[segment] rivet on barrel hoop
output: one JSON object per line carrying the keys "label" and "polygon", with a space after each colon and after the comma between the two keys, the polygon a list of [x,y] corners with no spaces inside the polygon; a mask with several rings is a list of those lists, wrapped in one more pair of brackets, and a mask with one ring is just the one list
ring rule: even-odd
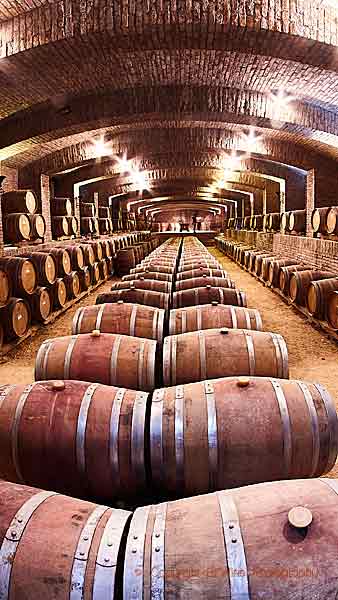
{"label": "rivet on barrel hoop", "polygon": [[313,519],[313,516],[311,511],[305,507],[298,506],[291,509],[288,514],[288,520],[289,524],[298,529],[302,529],[308,527],[311,523]]}

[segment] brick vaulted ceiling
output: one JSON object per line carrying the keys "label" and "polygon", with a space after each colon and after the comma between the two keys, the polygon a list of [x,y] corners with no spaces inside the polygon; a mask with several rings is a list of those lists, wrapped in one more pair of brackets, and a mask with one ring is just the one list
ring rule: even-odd
{"label": "brick vaulted ceiling", "polygon": [[[338,154],[338,9],[332,6],[331,0],[121,0],[0,0],[0,159],[4,167],[19,168],[21,182],[42,172],[50,174],[95,162],[92,141],[102,135],[114,154],[137,158],[142,169],[161,170],[169,182],[166,170],[193,168],[208,169],[222,169],[222,159],[231,149],[246,152],[241,169],[279,176],[289,181],[293,176],[288,166],[304,170],[317,169],[319,181],[336,182]],[[245,135],[250,126],[258,138],[248,160]],[[276,104],[276,94],[284,93],[285,101]]]}

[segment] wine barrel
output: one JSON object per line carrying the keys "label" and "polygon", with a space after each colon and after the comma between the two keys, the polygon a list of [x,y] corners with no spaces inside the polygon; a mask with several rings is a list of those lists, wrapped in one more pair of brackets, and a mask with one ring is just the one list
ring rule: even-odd
{"label": "wine barrel", "polygon": [[308,289],[312,281],[315,281],[323,279],[335,278],[336,276],[334,273],[322,271],[314,270],[307,271],[302,271],[292,272],[290,276],[289,291],[289,297],[291,301],[305,307]]}
{"label": "wine barrel", "polygon": [[327,299],[326,316],[328,322],[333,329],[338,330],[338,293],[334,291],[330,293]]}
{"label": "wine barrel", "polygon": [[[124,599],[158,598],[193,600],[266,600],[334,599],[337,587],[338,569],[336,562],[336,535],[337,479],[317,478],[263,483],[195,497],[138,508],[134,513],[128,533],[124,565]],[[163,590],[163,595],[158,595],[158,590]]]}
{"label": "wine barrel", "polygon": [[92,266],[95,262],[95,256],[93,247],[89,244],[83,244],[81,247],[83,254],[84,264],[87,266]]}
{"label": "wine barrel", "polygon": [[13,213],[28,213],[33,214],[37,209],[38,205],[37,198],[35,194],[32,190],[15,190],[3,193],[1,199],[2,207],[2,211],[4,214]]}
{"label": "wine barrel", "polygon": [[174,292],[172,304],[174,308],[178,308],[204,304],[209,304],[213,302],[217,302],[221,304],[225,304],[237,306],[246,306],[246,296],[244,292],[232,288],[218,287],[213,287],[207,285],[207,286],[190,290],[183,290],[178,292]]}
{"label": "wine barrel", "polygon": [[70,379],[100,383],[110,385],[115,385],[137,390],[150,391],[155,389],[156,341],[144,338],[102,333],[95,331],[93,333],[62,337],[46,340],[41,346],[36,357],[35,370],[35,380],[58,379]]}
{"label": "wine barrel", "polygon": [[196,269],[200,268],[200,267],[208,269],[212,268],[213,269],[221,269],[221,265],[215,260],[211,260],[205,261],[199,260],[201,261],[190,262],[186,263],[180,262],[180,264],[178,268],[178,272],[190,271]]}
{"label": "wine barrel", "polygon": [[54,258],[51,253],[45,252],[33,252],[25,257],[32,261],[36,269],[37,276],[39,284],[43,286],[52,284],[55,281],[57,273],[57,267],[56,262]]}
{"label": "wine barrel", "polygon": [[0,308],[0,323],[2,323],[4,335],[5,339],[10,340],[18,337],[22,337],[28,332],[31,317],[29,305],[24,299],[11,297],[9,301],[5,306]]}
{"label": "wine barrel", "polygon": [[100,279],[105,280],[109,279],[108,278],[108,263],[107,265],[106,259],[102,259],[102,260],[98,262],[100,274]]}
{"label": "wine barrel", "polygon": [[[2,509],[0,518],[1,534],[0,539],[1,547],[0,551],[4,572],[1,582],[2,598],[16,598],[56,600],[87,597],[86,590],[90,590],[90,600],[115,599],[120,598],[122,593],[119,574],[123,567],[123,550],[130,513],[124,510],[112,509],[75,498],[8,482],[0,481],[0,490],[2,501],[7,510]],[[54,471],[54,463],[50,460],[51,467]]]}
{"label": "wine barrel", "polygon": [[113,257],[108,257],[105,259],[106,261],[108,272],[108,277],[112,276],[114,273],[114,262]]}
{"label": "wine barrel", "polygon": [[258,214],[260,215],[254,215],[253,218],[253,229],[260,231],[262,231],[263,227],[263,214]]}
{"label": "wine barrel", "polygon": [[78,221],[76,217],[72,216],[66,216],[67,220],[69,229],[69,235],[73,235],[75,236],[77,235],[79,230]]}
{"label": "wine barrel", "polygon": [[139,278],[139,279],[117,282],[112,285],[111,289],[112,291],[120,289],[128,289],[132,288],[150,290],[158,292],[164,292],[170,294],[172,290],[172,285],[170,282],[147,279],[143,279]]}
{"label": "wine barrel", "polygon": [[11,213],[5,216],[4,231],[4,238],[6,242],[18,242],[30,239],[32,231],[30,221],[26,214],[16,213]]}
{"label": "wine barrel", "polygon": [[176,282],[176,291],[188,290],[192,290],[195,288],[204,287],[207,285],[214,287],[235,288],[235,282],[228,278],[216,277],[201,276],[194,279],[181,280]]}
{"label": "wine barrel", "polygon": [[92,234],[94,231],[93,223],[93,219],[90,217],[81,217],[80,223],[81,233],[82,233],[86,235],[88,234]]}
{"label": "wine barrel", "polygon": [[98,209],[98,215],[100,219],[108,219],[110,218],[109,207],[103,206],[99,206]]}
{"label": "wine barrel", "polygon": [[338,213],[338,207],[325,207],[321,208],[317,208],[312,212],[311,221],[312,228],[315,233],[320,233],[325,235],[336,234],[338,229],[338,221],[337,217]]}
{"label": "wine barrel", "polygon": [[30,238],[34,240],[37,239],[43,239],[45,235],[46,229],[46,225],[44,217],[40,214],[28,214],[26,215],[30,222],[31,230]]}
{"label": "wine barrel", "polygon": [[170,306],[170,295],[166,293],[147,290],[131,288],[129,289],[122,289],[100,294],[96,297],[96,304],[109,303],[117,302],[121,300],[125,302],[151,306],[168,310]]}
{"label": "wine barrel", "polygon": [[271,284],[275,287],[277,287],[279,283],[279,278],[280,268],[284,266],[299,266],[300,262],[295,259],[286,259],[280,260],[272,260],[269,264],[268,279]]}
{"label": "wine barrel", "polygon": [[133,248],[131,247],[117,251],[116,262],[116,270],[118,275],[120,276],[128,274],[132,268],[135,268],[136,264],[135,256]]}
{"label": "wine barrel", "polygon": [[263,231],[269,231],[270,229],[270,224],[269,226],[270,220],[270,215],[268,214],[264,214],[263,217]]}
{"label": "wine barrel", "polygon": [[121,334],[156,340],[162,344],[163,339],[165,310],[138,304],[127,303],[121,302],[103,304],[79,308],[73,317],[72,334],[90,333],[94,330],[99,330],[103,333],[108,333]]}
{"label": "wine barrel", "polygon": [[107,218],[99,218],[98,220],[99,226],[99,230],[101,234],[104,234],[109,233],[110,229],[109,219]]}
{"label": "wine barrel", "polygon": [[204,269],[202,266],[201,268],[189,271],[185,271],[177,274],[177,282],[184,280],[194,279],[194,278],[207,276],[208,277],[215,277],[228,278],[228,273],[221,269]]}
{"label": "wine barrel", "polygon": [[306,304],[308,310],[311,315],[316,317],[320,319],[325,319],[326,315],[326,311],[329,294],[338,290],[338,277],[337,277],[333,279],[325,279],[311,282],[307,291]]}
{"label": "wine barrel", "polygon": [[91,283],[92,285],[96,285],[99,283],[101,275],[100,274],[99,262],[95,262],[93,265],[89,265],[89,269],[91,278]]}
{"label": "wine barrel", "polygon": [[[167,495],[173,492],[176,496],[200,494],[212,491],[267,481],[308,477],[317,477],[331,470],[335,463],[338,451],[338,422],[334,402],[324,387],[318,384],[264,377],[229,377],[155,390],[151,405],[150,428],[150,446],[152,481],[153,485]],[[182,447],[182,454],[175,454],[171,449]]]}
{"label": "wine barrel", "polygon": [[250,228],[250,216],[246,216],[245,218],[244,216],[244,221],[243,226],[244,224],[244,229],[249,230]]}
{"label": "wine barrel", "polygon": [[295,210],[297,211],[292,211],[290,212],[289,221],[288,225],[289,231],[294,232],[301,233],[305,231],[306,227],[306,210]]}
{"label": "wine barrel", "polygon": [[261,265],[261,276],[264,281],[268,281],[269,279],[269,270],[271,262],[281,260],[279,256],[278,255],[274,255],[272,256],[265,256],[262,258]]}
{"label": "wine barrel", "polygon": [[187,383],[220,377],[239,375],[247,375],[288,378],[288,356],[286,344],[282,336],[270,332],[252,331],[237,329],[227,329],[209,329],[165,337],[163,351],[163,380],[165,386]]}
{"label": "wine barrel", "polygon": [[72,262],[69,250],[62,248],[54,248],[49,251],[53,257],[56,263],[57,273],[58,276],[61,277],[70,273],[72,269]]}
{"label": "wine barrel", "polygon": [[55,216],[53,217],[52,218],[52,231],[54,236],[58,238],[63,237],[67,237],[70,235],[70,231],[69,222],[66,216]]}
{"label": "wine barrel", "polygon": [[93,218],[91,219],[92,221],[93,233],[95,234],[99,234],[99,223],[97,218]]}
{"label": "wine barrel", "polygon": [[86,266],[80,271],[78,271],[78,275],[80,283],[81,289],[81,291],[86,291],[91,285],[91,276],[90,267]]}
{"label": "wine barrel", "polygon": [[63,308],[65,306],[67,299],[67,292],[65,283],[62,278],[58,278],[51,287],[50,290],[53,306],[54,310],[55,309]]}
{"label": "wine barrel", "polygon": [[249,262],[251,267],[249,270],[254,273],[259,277],[261,277],[262,273],[263,260],[265,259],[269,259],[276,260],[276,256],[272,253],[266,252],[266,253],[255,255],[257,256],[251,257],[251,258]]}
{"label": "wine barrel", "polygon": [[[146,411],[148,402],[148,393],[110,386],[86,383],[81,381],[44,381],[28,385],[11,385],[1,387],[0,432],[0,445],[2,452],[0,463],[0,477],[13,482],[19,481],[82,497],[100,498],[111,502],[115,498],[131,498],[144,489],[146,481],[145,464]],[[11,435],[15,423],[16,437]],[[85,441],[82,431],[85,425]],[[19,451],[15,452],[15,443]]]}
{"label": "wine barrel", "polygon": [[151,261],[153,262],[147,264],[146,266],[140,265],[134,268],[130,268],[130,272],[134,274],[138,273],[157,272],[172,275],[172,277],[175,273],[176,269],[173,267],[169,267],[165,265],[159,264],[159,261]]}
{"label": "wine barrel", "polygon": [[256,330],[262,330],[262,322],[260,314],[257,309],[249,309],[244,307],[220,304],[213,302],[214,303],[187,307],[179,309],[171,310],[169,320],[169,334],[173,335],[205,329],[212,329],[225,327],[230,328],[242,328]]}
{"label": "wine barrel", "polygon": [[152,280],[168,282],[172,282],[173,278],[171,274],[156,272],[142,271],[138,273],[133,273],[129,275],[125,275],[122,277],[122,281],[131,281],[137,279],[148,279]]}
{"label": "wine barrel", "polygon": [[105,258],[110,258],[112,257],[112,253],[110,241],[105,239],[106,240],[101,240],[101,244],[103,256]]}
{"label": "wine barrel", "polygon": [[[37,275],[35,267],[32,261],[21,257],[12,257],[10,258],[0,257],[0,267],[5,273],[11,283],[14,294],[18,295],[25,294],[30,294],[35,291],[37,284]],[[5,289],[3,293],[6,297],[6,289]],[[6,288],[6,283],[4,286]]]}
{"label": "wine barrel", "polygon": [[81,217],[85,217],[90,218],[95,217],[95,205],[92,203],[88,203],[82,202],[80,205],[80,207]]}
{"label": "wine barrel", "polygon": [[6,305],[9,300],[11,296],[12,286],[10,278],[5,268],[0,266],[0,307]]}
{"label": "wine barrel", "polygon": [[309,265],[304,265],[293,265],[285,267],[281,267],[279,275],[279,288],[285,295],[289,295],[289,289],[290,277],[293,272],[313,270],[313,268]]}
{"label": "wine barrel", "polygon": [[100,241],[93,241],[89,243],[92,247],[94,252],[95,261],[101,261],[103,257],[103,251],[102,246]]}
{"label": "wine barrel", "polygon": [[80,282],[78,273],[76,271],[71,272],[71,273],[66,275],[63,280],[65,284],[67,293],[67,300],[69,300],[73,298],[75,298],[80,294],[81,290]]}
{"label": "wine barrel", "polygon": [[51,199],[50,207],[51,209],[51,214],[54,216],[71,216],[72,214],[72,202],[70,198],[66,197],[55,197]]}
{"label": "wine barrel", "polygon": [[28,297],[29,304],[31,310],[32,320],[40,322],[45,322],[51,314],[52,310],[52,299],[49,290],[45,287],[38,287],[35,292]]}
{"label": "wine barrel", "polygon": [[80,270],[84,268],[84,255],[83,248],[79,245],[73,246],[68,246],[64,249],[69,253],[71,261],[71,266],[73,270]]}
{"label": "wine barrel", "polygon": [[274,213],[271,213],[267,216],[269,217],[268,222],[268,228],[273,231],[278,231],[280,230],[281,220],[281,214],[278,212]]}
{"label": "wine barrel", "polygon": [[288,231],[289,229],[289,221],[291,212],[289,211],[290,212],[285,212],[281,213],[281,223],[280,221],[281,229],[284,231]]}

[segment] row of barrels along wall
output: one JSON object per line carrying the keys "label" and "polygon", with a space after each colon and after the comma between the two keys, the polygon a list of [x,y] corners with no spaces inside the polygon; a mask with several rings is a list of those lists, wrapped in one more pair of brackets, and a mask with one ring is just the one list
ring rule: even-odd
{"label": "row of barrels along wall", "polygon": [[279,289],[281,294],[286,297],[293,304],[299,307],[310,316],[326,323],[334,330],[338,330],[338,273],[316,269],[296,258],[292,259],[277,255],[270,251],[255,249],[247,245],[232,242],[220,237],[216,239],[216,243],[219,248],[249,271],[274,288]]}
{"label": "row of barrels along wall", "polygon": [[[275,232],[284,231],[285,233],[304,234],[306,230],[306,211],[303,209],[278,213],[279,212],[243,217],[229,218],[225,220],[225,229],[240,229],[258,231]],[[311,224],[314,235],[324,237],[338,237],[338,207],[334,206],[332,207],[324,207],[314,209],[311,216]]]}
{"label": "row of barrels along wall", "polygon": [[[226,598],[235,590],[248,598],[270,593],[286,598],[302,589],[302,577],[280,578],[281,552],[288,559],[292,551],[294,569],[303,569],[304,561],[317,577],[311,580],[314,591],[328,589],[324,579],[318,576],[318,563],[326,568],[329,549],[318,557],[313,551],[312,532],[320,536],[326,549],[332,528],[322,526],[329,498],[334,498],[337,488],[332,480],[312,481],[278,482],[172,502],[168,502],[137,509],[133,515],[125,548],[123,541],[126,535],[131,513],[102,507],[77,500],[4,483],[2,496],[18,510],[15,522],[24,523],[33,538],[41,540],[37,549],[34,543],[34,586],[44,597],[55,598],[60,589],[66,596],[71,588],[82,594],[90,586],[92,599],[100,600],[104,597],[125,599],[149,597],[159,597]],[[208,439],[208,486],[217,474],[213,468],[219,449],[205,423],[206,406],[212,406],[213,389],[204,382],[189,385],[195,387],[182,395],[182,386],[164,389],[170,403],[165,409],[161,403],[162,390],[156,391],[151,404],[156,417],[151,430],[155,437],[153,449],[155,464],[152,471],[158,470],[160,484],[164,474],[181,495],[183,473],[190,489],[202,482],[191,481],[197,460],[204,464],[202,454],[188,444],[194,429],[185,431],[190,422],[196,425],[195,441]],[[252,381],[237,379],[212,382],[219,385],[217,407],[220,413],[224,402],[224,384],[229,385],[229,403],[233,393],[236,397],[237,419],[249,412],[254,397],[248,398]],[[26,567],[31,565],[31,546],[20,542],[20,554],[16,557],[17,539],[15,535],[10,566],[11,589],[24,585],[26,595],[31,588],[31,579],[25,578]],[[286,468],[309,459],[312,471],[318,459],[317,449],[311,454],[304,452],[307,433],[309,443],[314,444],[310,425],[302,441],[295,435],[291,464],[289,447],[279,441],[284,464],[284,475],[289,476]],[[307,395],[299,382],[258,380],[258,388],[263,382],[273,388],[276,398],[282,394],[275,389],[280,385],[288,400],[302,391],[304,399],[294,397],[294,407],[299,411],[301,403],[309,413],[308,395],[318,393],[318,387],[307,386]],[[143,423],[138,408],[140,396],[135,401],[135,412],[128,420],[132,432],[121,431],[121,440],[132,440],[135,444],[131,463],[134,467],[132,482],[140,472],[140,436],[136,431],[136,424]],[[77,460],[84,473],[91,464],[96,467],[95,454],[86,456],[82,431],[84,410],[88,410],[88,394],[84,393],[79,412]],[[110,451],[109,482],[116,481],[116,476],[129,475],[124,447],[119,454]],[[320,464],[326,463],[329,453],[333,462],[336,454],[336,416],[334,410],[331,416],[333,429],[320,446]],[[164,452],[159,451],[163,436],[169,434],[168,417],[173,422],[173,408],[180,413],[174,416],[176,426],[187,409],[183,430],[186,435],[183,445],[179,430]],[[64,537],[46,537],[51,547],[47,562],[42,552],[50,521],[60,522],[61,515]],[[72,519],[79,513],[83,522],[82,535],[72,535]],[[62,578],[57,589],[53,584],[58,556],[62,556]],[[206,396],[203,413],[193,411],[202,391]],[[260,414],[268,410],[265,394],[260,389],[257,394],[261,401]],[[52,381],[51,392],[63,394],[63,382]],[[254,532],[251,525],[258,520],[267,525]],[[300,501],[315,512],[313,526],[311,510],[296,508]],[[113,391],[121,411],[122,391]],[[257,458],[257,464],[270,451],[263,444],[261,456]],[[247,432],[238,430],[237,449]],[[97,429],[89,424],[85,442]],[[255,575],[263,569],[268,569],[269,578]],[[266,536],[272,536],[277,545],[265,544]],[[39,520],[30,520],[33,510],[38,510]],[[325,411],[333,408],[324,394]],[[243,449],[242,466],[248,462],[248,456]],[[93,472],[94,488],[97,481],[98,471]],[[101,412],[103,402],[98,399],[97,410]],[[315,524],[320,520],[321,530],[319,535]],[[162,410],[162,429],[157,418]],[[251,435],[255,428],[251,422],[248,429]],[[238,468],[238,456],[234,463],[234,473]],[[194,585],[189,593],[191,577],[194,577]],[[60,473],[64,473],[64,465],[60,460]],[[241,412],[241,403],[246,400],[247,404]],[[126,426],[128,419],[124,418],[120,425]],[[14,525],[8,521],[7,531]],[[228,437],[234,433],[229,426]],[[263,419],[262,429],[268,425]],[[306,527],[312,527],[308,536]],[[14,497],[20,499],[15,506]]]}
{"label": "row of barrels along wall", "polygon": [[55,197],[51,199],[51,215],[52,233],[54,239],[68,239],[77,236],[79,231],[79,224],[77,219],[74,215],[74,208],[72,200],[70,198],[62,197]]}
{"label": "row of barrels along wall", "polygon": [[0,257],[0,349],[4,342],[25,336],[29,329],[31,322],[45,322],[53,312],[65,307],[66,303],[98,283],[107,279],[114,271],[114,262],[121,248],[133,243],[137,243],[145,234],[127,234],[127,235],[63,247],[58,247],[45,251],[34,252],[24,256],[6,257]]}

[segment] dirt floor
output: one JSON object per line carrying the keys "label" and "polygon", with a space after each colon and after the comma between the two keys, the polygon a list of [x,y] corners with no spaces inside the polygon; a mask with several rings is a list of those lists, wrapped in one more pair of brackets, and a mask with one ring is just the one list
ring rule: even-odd
{"label": "dirt floor", "polygon": [[0,385],[16,383],[21,383],[26,384],[34,381],[34,372],[35,358],[38,350],[43,341],[49,338],[70,335],[72,327],[72,321],[75,313],[79,307],[95,304],[96,297],[101,293],[109,291],[113,281],[119,281],[115,278],[104,283],[97,288],[90,294],[81,300],[50,324],[42,327],[34,336],[25,340],[14,350],[0,358]]}
{"label": "dirt floor", "polygon": [[[338,343],[331,341],[324,332],[316,330],[307,322],[305,318],[289,306],[272,291],[216,249],[209,249],[236,283],[237,287],[247,293],[248,307],[260,309],[264,330],[279,333],[285,338],[288,347],[290,378],[318,382],[325,386],[331,394],[338,410]],[[338,477],[338,460],[330,476]]]}

